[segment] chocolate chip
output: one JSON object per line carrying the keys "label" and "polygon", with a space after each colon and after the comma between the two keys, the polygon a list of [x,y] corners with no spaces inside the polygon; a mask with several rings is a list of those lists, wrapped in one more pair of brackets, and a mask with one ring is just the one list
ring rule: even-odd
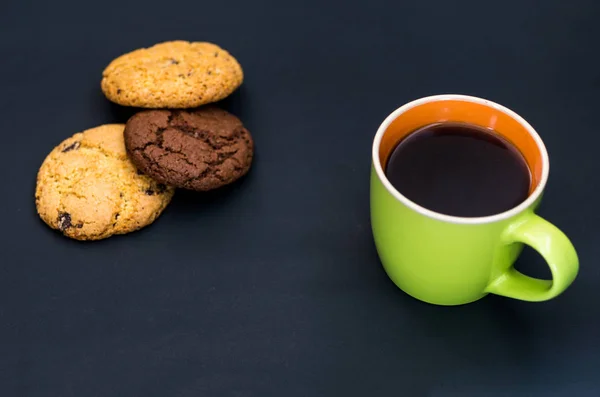
{"label": "chocolate chip", "polygon": [[59,230],[64,231],[69,228],[73,226],[71,222],[71,217],[69,213],[64,212],[60,212],[58,216],[57,223]]}
{"label": "chocolate chip", "polygon": [[117,89],[117,95],[121,94],[122,92],[122,90],[121,89]]}
{"label": "chocolate chip", "polygon": [[169,60],[171,64],[175,64],[176,65],[180,63],[178,60],[171,58]]}
{"label": "chocolate chip", "polygon": [[150,188],[147,189],[143,192],[147,195],[151,196],[155,194],[154,190],[153,190]]}
{"label": "chocolate chip", "polygon": [[215,52],[214,55],[216,57],[218,57],[218,52]]}
{"label": "chocolate chip", "polygon": [[80,143],[81,142],[77,141],[72,144],[66,147],[62,150],[63,153],[78,149],[80,147]]}
{"label": "chocolate chip", "polygon": [[122,198],[124,197],[124,193],[122,192],[121,191],[119,195],[121,199]]}

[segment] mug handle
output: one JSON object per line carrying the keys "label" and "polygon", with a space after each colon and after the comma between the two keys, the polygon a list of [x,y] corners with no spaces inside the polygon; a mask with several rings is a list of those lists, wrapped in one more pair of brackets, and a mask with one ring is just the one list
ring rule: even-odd
{"label": "mug handle", "polygon": [[574,280],[578,274],[579,262],[576,251],[567,236],[552,224],[534,213],[530,212],[526,214],[517,221],[509,226],[503,234],[503,242],[507,244],[514,243],[524,243],[535,249],[547,262],[552,274],[552,280],[537,279],[525,275],[518,271],[512,266],[488,285],[486,292],[530,302],[537,302],[549,300],[561,294]]}

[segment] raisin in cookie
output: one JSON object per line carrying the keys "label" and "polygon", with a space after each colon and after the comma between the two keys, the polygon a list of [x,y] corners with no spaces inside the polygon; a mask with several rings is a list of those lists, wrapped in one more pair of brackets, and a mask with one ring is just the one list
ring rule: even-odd
{"label": "raisin in cookie", "polygon": [[78,133],[65,140],[46,157],[38,173],[35,198],[38,213],[42,220],[52,228],[61,231],[64,235],[79,240],[97,240],[134,231],[150,224],[158,217],[170,201],[175,189],[158,183],[137,170],[127,157],[123,137],[124,124],[112,124],[101,126]]}
{"label": "raisin in cookie", "polygon": [[171,41],[158,44],[148,48],[139,49],[116,58],[104,70],[101,85],[102,90],[108,99],[120,105],[148,108],[190,108],[218,101],[228,96],[243,83],[243,71],[238,61],[225,50],[214,44],[203,42]]}
{"label": "raisin in cookie", "polygon": [[251,135],[238,118],[222,109],[212,106],[207,106],[193,111],[173,110],[148,110],[137,113],[128,120],[125,129],[125,145],[130,158],[136,167],[159,182],[177,187],[199,191],[211,190],[233,182],[248,172],[253,158],[253,141]]}

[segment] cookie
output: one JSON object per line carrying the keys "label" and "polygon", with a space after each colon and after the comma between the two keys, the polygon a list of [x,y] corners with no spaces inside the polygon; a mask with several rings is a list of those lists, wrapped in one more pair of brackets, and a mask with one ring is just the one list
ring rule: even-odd
{"label": "cookie", "polygon": [[246,174],[250,168],[253,156],[253,141],[251,135],[238,118],[222,109],[212,106],[207,106],[193,111],[175,110],[148,110],[137,113],[128,120],[125,129],[125,145],[130,158],[136,167],[159,182],[181,188],[199,191],[205,191],[218,188],[234,181]]}
{"label": "cookie", "polygon": [[158,183],[137,170],[127,157],[123,137],[124,124],[112,124],[101,126],[78,133],[62,142],[45,159],[38,173],[35,197],[38,214],[45,223],[69,237],[79,240],[97,240],[134,231],[150,224],[158,217],[170,201],[175,189]]}
{"label": "cookie", "polygon": [[108,99],[120,105],[148,108],[191,108],[221,100],[228,96],[243,83],[243,71],[238,61],[225,50],[214,44],[203,42],[171,41],[158,44],[148,48],[139,49],[116,58],[104,69],[101,85],[102,90]]}

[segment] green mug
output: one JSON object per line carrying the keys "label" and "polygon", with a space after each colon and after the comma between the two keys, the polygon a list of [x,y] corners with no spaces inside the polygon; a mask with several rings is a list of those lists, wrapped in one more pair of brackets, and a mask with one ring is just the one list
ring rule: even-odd
{"label": "green mug", "polygon": [[[542,140],[530,124],[510,109],[484,99],[462,95],[437,95],[416,100],[402,106],[387,117],[378,129],[373,143],[370,194],[371,221],[375,244],[384,269],[392,281],[402,290],[413,297],[429,303],[441,305],[459,305],[476,301],[490,293],[527,301],[544,301],[555,297],[564,291],[576,278],[579,266],[577,254],[571,242],[559,229],[534,213],[542,197],[549,173],[548,155]],[[426,125],[445,121],[465,122],[493,129],[506,138],[522,152],[530,168],[532,181],[529,196],[521,204],[505,212],[483,217],[456,217],[434,212],[408,199],[391,185],[384,172],[386,162],[399,141],[415,130]],[[546,280],[529,277],[516,270],[513,265],[525,244],[531,246],[547,261],[553,280]]]}

